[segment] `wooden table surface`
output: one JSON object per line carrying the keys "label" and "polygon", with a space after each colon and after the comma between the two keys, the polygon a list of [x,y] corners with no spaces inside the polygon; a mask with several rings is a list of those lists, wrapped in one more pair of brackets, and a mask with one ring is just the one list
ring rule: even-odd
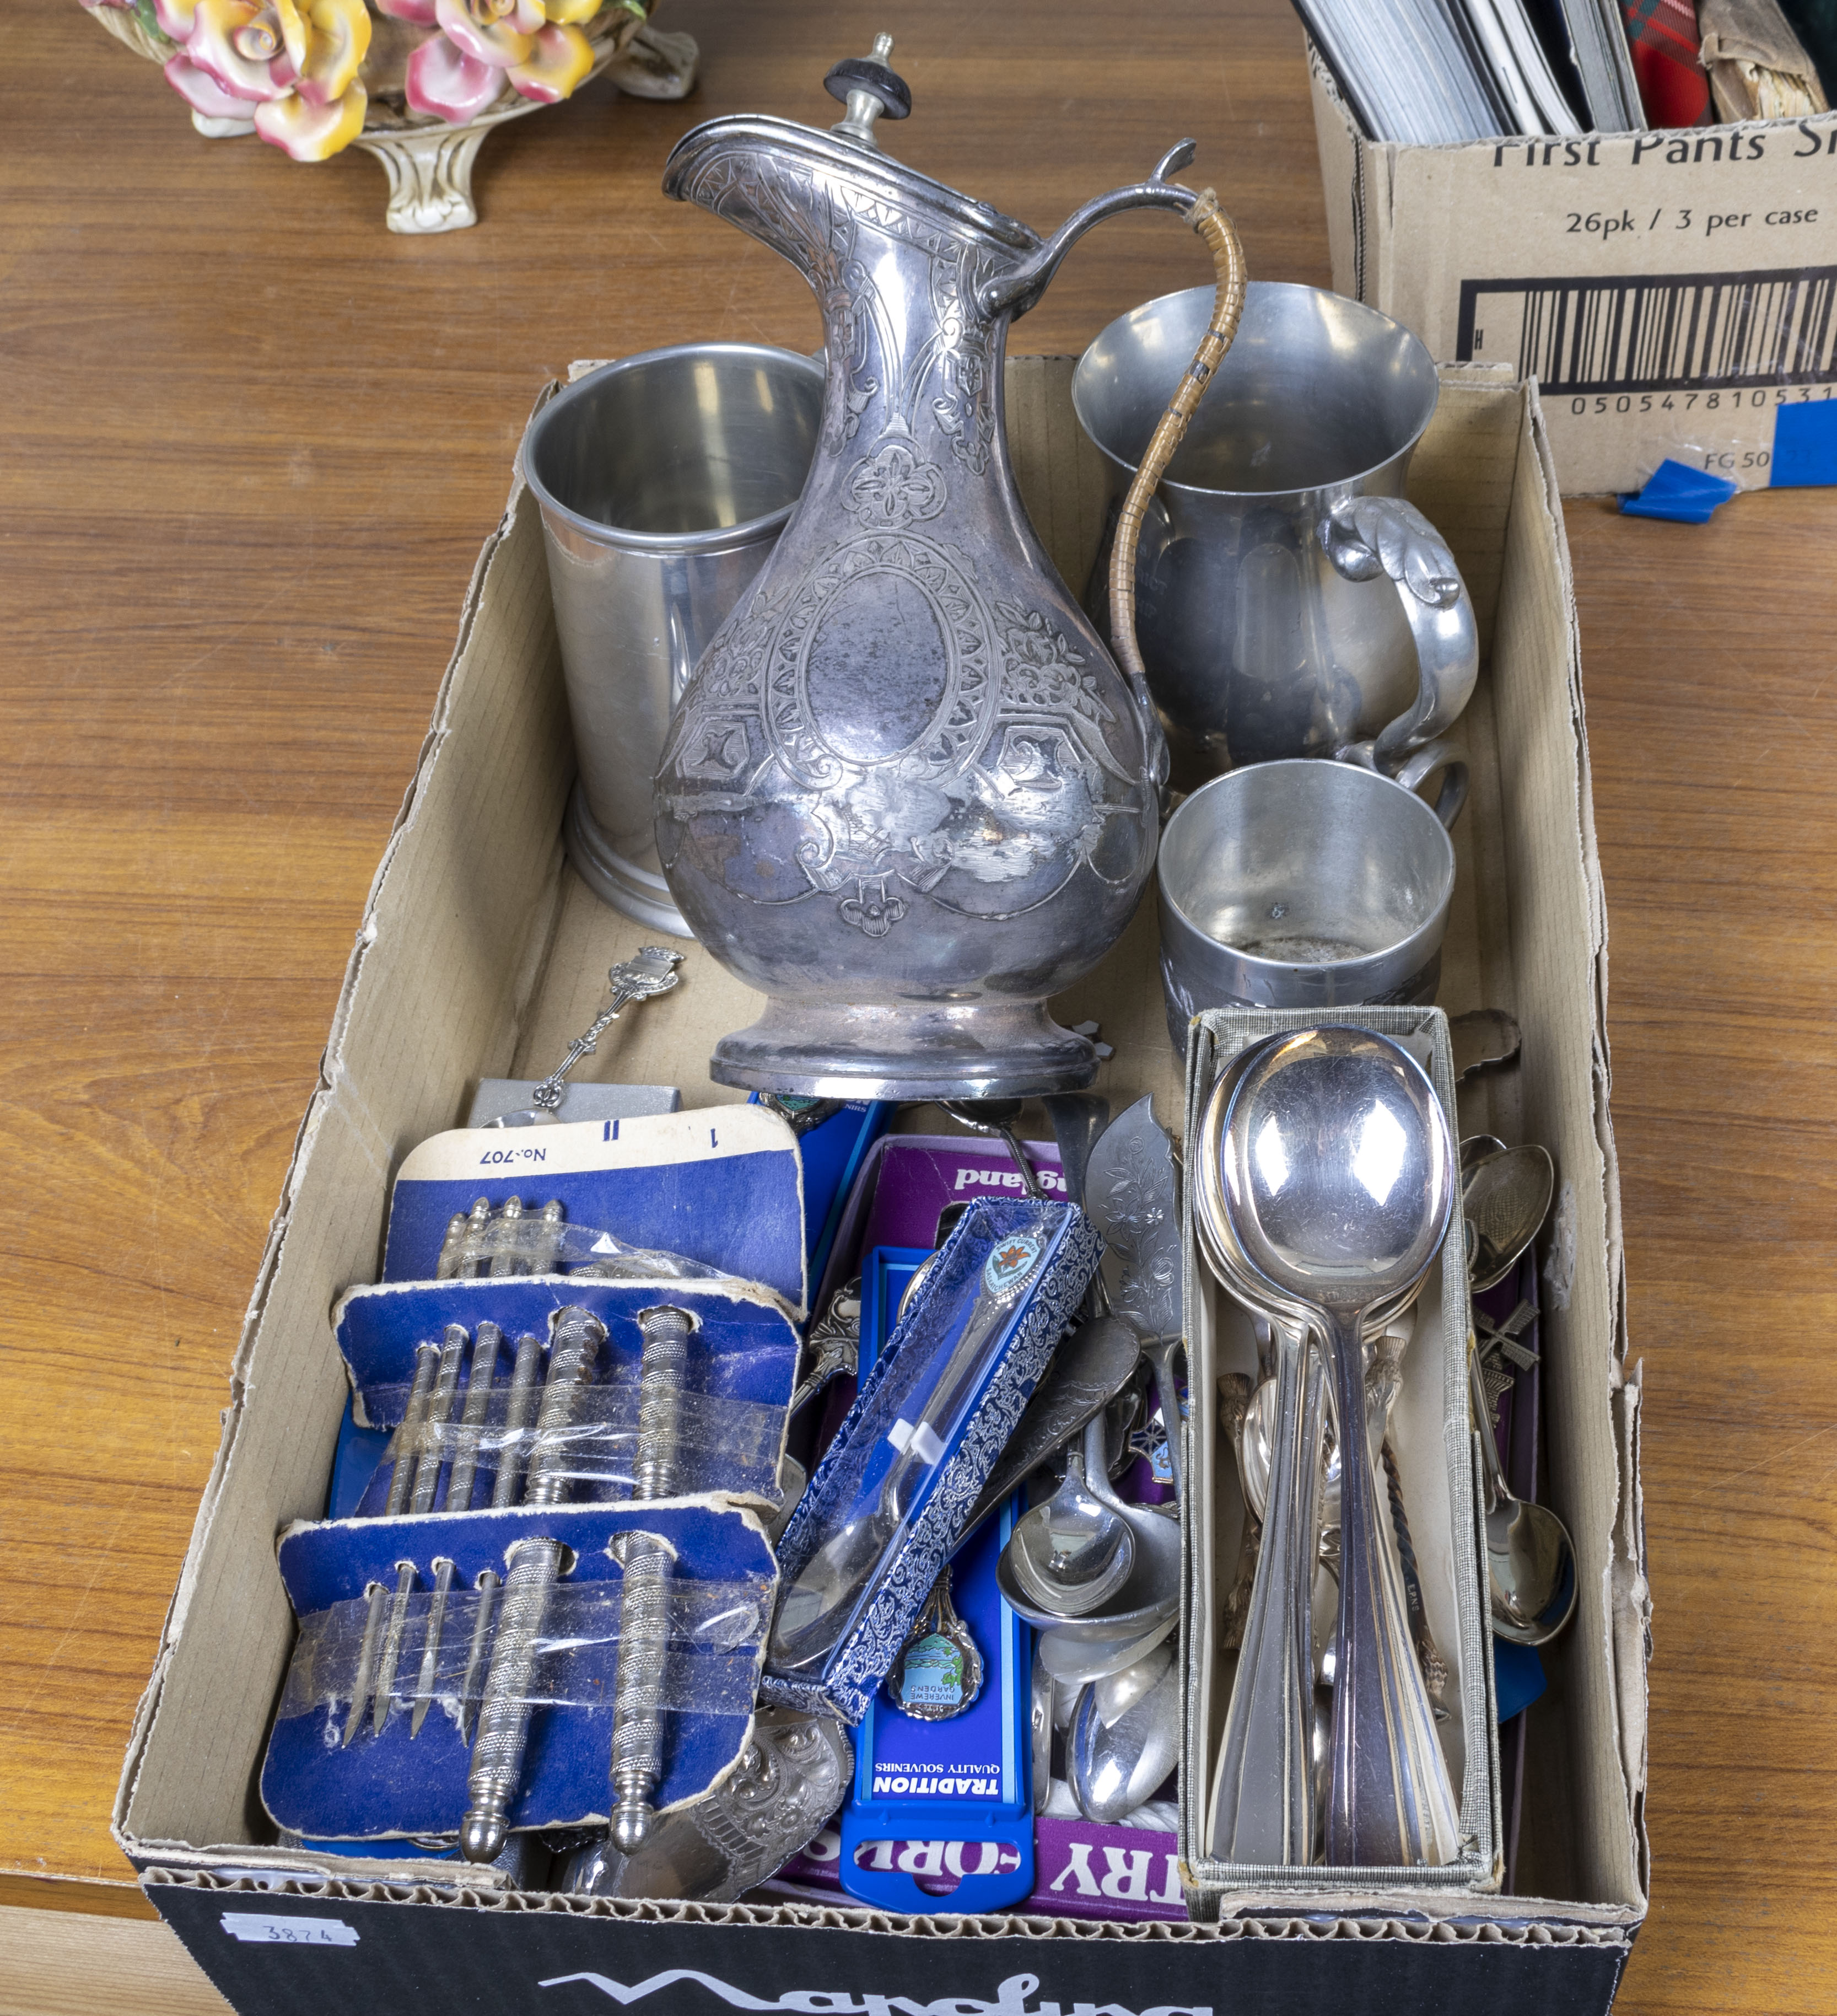
{"label": "wooden table surface", "polygon": [[[659,196],[660,165],[678,133],[714,113],[764,108],[826,123],[822,70],[890,27],[918,109],[897,138],[901,156],[1040,225],[1146,167],[1185,131],[1238,219],[1254,275],[1327,286],[1331,279],[1300,30],[1283,0],[794,6],[668,0],[658,24],[698,36],[703,81],[684,106],[622,100],[604,83],[490,139],[480,160],[480,227],[434,239],[387,235],[378,167],[354,151],[315,169],[253,141],[204,142],[156,73],[65,4],[13,3],[0,70],[0,983],[5,1003],[0,1082],[9,1166],[0,1339],[7,1397],[0,1616],[0,2011],[222,2007],[165,1934],[45,1913],[150,1917],[106,1827],[124,1742],[217,1442],[228,1361],[369,881],[420,743],[473,559],[505,495],[511,456],[536,391],[573,358],[707,337],[815,346],[816,311],[795,275],[726,225]],[[1598,499],[1569,506],[1600,838],[1612,927],[1612,1035],[1633,1341],[1646,1360],[1645,1501],[1656,1617],[1651,1719],[1653,1906],[1621,1993],[1625,2011],[1799,2012],[1837,2007],[1829,1726],[1837,1590],[1830,1550],[1837,1382],[1832,998],[1837,989],[1837,498],[1791,491],[1743,496],[1702,529],[1627,520]],[[1205,275],[1193,241],[1162,218],[1113,223],[1079,247],[1014,348],[1077,351],[1116,312]]]}

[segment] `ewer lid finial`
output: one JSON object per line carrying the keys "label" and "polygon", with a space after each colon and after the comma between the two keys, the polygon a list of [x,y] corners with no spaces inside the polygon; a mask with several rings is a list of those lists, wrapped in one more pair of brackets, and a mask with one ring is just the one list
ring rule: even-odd
{"label": "ewer lid finial", "polygon": [[875,38],[872,54],[867,58],[843,59],[832,68],[825,78],[825,88],[832,96],[846,103],[846,117],[830,130],[860,146],[878,149],[874,124],[883,115],[897,121],[908,117],[911,110],[911,92],[906,84],[887,64],[894,45],[892,36],[883,33]]}

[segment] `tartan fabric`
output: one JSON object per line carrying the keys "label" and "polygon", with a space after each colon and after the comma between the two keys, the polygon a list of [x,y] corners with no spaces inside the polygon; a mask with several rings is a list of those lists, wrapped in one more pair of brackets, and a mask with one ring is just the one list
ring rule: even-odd
{"label": "tartan fabric", "polygon": [[1655,128],[1691,127],[1703,122],[1709,110],[1709,87],[1700,58],[1701,43],[1694,0],[1623,0],[1622,9],[1643,108],[1649,123]]}

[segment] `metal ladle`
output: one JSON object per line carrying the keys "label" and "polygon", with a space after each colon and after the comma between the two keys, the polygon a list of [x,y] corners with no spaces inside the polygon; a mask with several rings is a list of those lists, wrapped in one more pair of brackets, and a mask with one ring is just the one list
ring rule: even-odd
{"label": "metal ladle", "polygon": [[[1366,1029],[1331,1026],[1296,1033],[1261,1046],[1245,1068],[1230,1102],[1219,1157],[1224,1222],[1251,1273],[1322,1337],[1342,1422],[1364,1421],[1363,1329],[1378,1309],[1414,1294],[1433,1262],[1453,1215],[1458,1172],[1454,1144],[1428,1075],[1398,1045]],[[1332,1776],[1327,1827],[1328,1861],[1344,1867],[1446,1863],[1459,1852],[1458,1814],[1407,1627],[1400,1579],[1384,1547],[1385,1502],[1375,1483],[1368,1437],[1361,1432],[1342,1438],[1340,1601],[1336,1640]]]}

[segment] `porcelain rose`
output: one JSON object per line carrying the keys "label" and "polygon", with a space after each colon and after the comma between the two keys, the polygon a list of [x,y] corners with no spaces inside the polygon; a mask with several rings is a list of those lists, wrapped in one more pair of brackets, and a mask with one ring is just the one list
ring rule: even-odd
{"label": "porcelain rose", "polygon": [[[593,52],[581,27],[599,13],[603,0],[375,0],[379,12],[438,30],[408,56],[404,92],[411,110],[458,124],[476,117],[498,99],[507,86],[527,99],[551,103],[568,97],[592,69]],[[635,12],[642,13],[642,0],[624,0]]]}
{"label": "porcelain rose", "polygon": [[160,31],[179,48],[164,67],[168,80],[195,110],[209,117],[250,119],[260,135],[299,160],[322,160],[343,149],[362,128],[368,99],[358,74],[371,39],[372,20],[362,0],[153,0],[153,16]]}

